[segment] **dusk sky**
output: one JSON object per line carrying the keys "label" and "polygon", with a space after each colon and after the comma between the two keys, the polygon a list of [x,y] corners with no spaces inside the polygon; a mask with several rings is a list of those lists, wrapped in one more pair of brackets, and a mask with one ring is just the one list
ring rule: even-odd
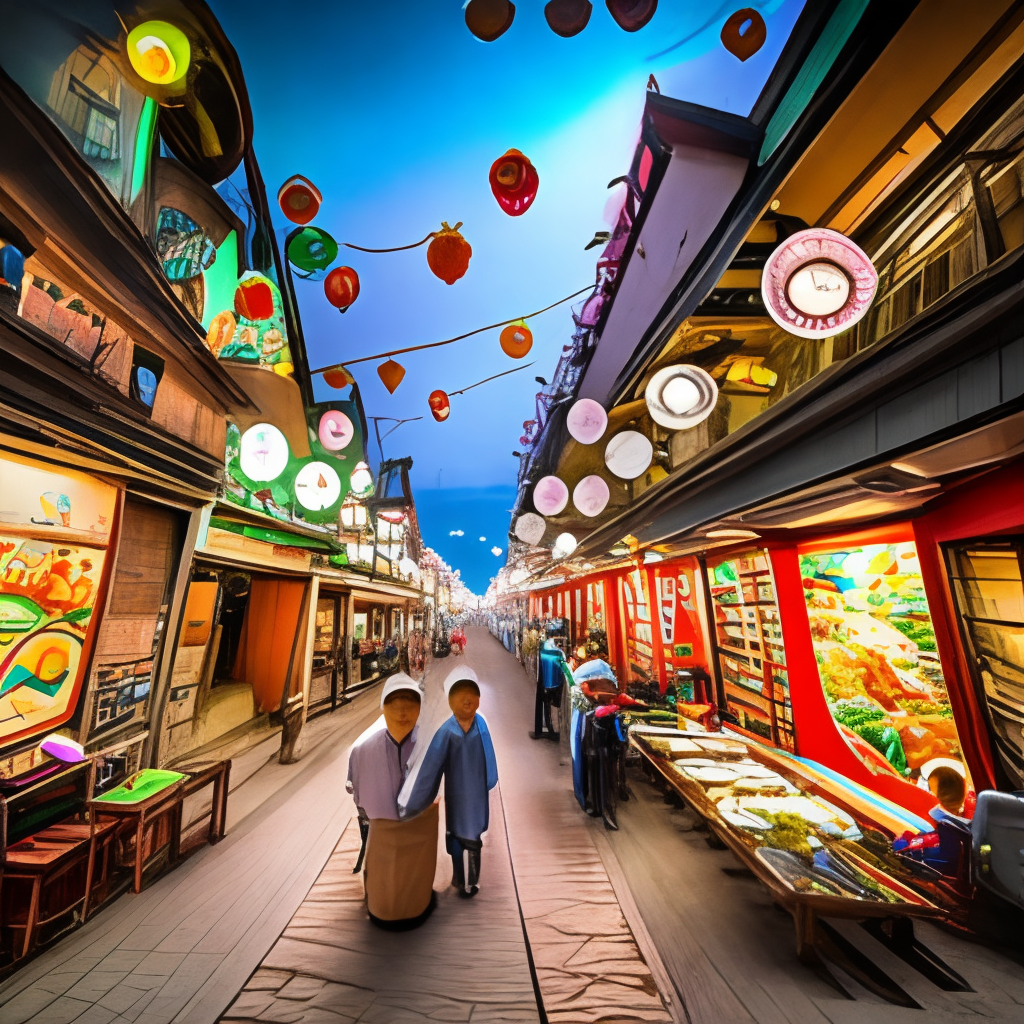
{"label": "dusk sky", "polygon": [[[648,75],[655,74],[663,94],[740,114],[749,113],[803,5],[803,0],[755,2],[768,24],[767,44],[744,64],[723,49],[718,34],[737,4],[662,2],[652,22],[634,35],[621,31],[598,0],[587,28],[573,39],[559,38],[545,24],[542,0],[519,0],[512,28],[495,43],[483,44],[467,32],[459,0],[329,3],[295,0],[288,4],[210,0],[240,56],[254,113],[256,153],[270,194],[296,172],[310,178],[325,196],[316,224],[341,241],[376,248],[414,243],[445,222],[459,222],[474,251],[466,276],[450,287],[429,273],[425,248],[377,256],[344,249],[336,265],[351,264],[361,277],[361,296],[343,317],[326,302],[321,283],[296,282],[311,367],[443,339],[543,307],[593,282],[597,250],[583,251],[596,230],[607,229],[622,197],[606,185],[627,170],[636,141]],[[401,427],[383,444],[386,457],[412,455],[414,487],[424,539],[458,569],[471,588],[481,594],[504,560],[523,421],[534,418],[535,375],[549,377],[573,329],[568,304],[528,321],[536,338],[527,369],[453,398],[451,416],[444,424],[432,421],[425,398],[436,387],[451,392],[520,364],[500,352],[497,329],[449,346],[397,357],[408,373],[394,395],[388,395],[371,361],[353,366],[368,416],[425,417]],[[537,199],[523,217],[504,215],[490,193],[487,177],[491,163],[513,146],[529,156],[541,177]],[[315,394],[322,400],[337,394],[318,380]],[[276,211],[281,240],[291,225]],[[661,56],[653,56],[691,35],[689,41]]]}

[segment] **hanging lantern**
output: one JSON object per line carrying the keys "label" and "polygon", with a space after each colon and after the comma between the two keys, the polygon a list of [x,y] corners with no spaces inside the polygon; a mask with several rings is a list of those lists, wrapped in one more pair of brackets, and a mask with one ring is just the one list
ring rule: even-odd
{"label": "hanging lantern", "polygon": [[557,515],[565,509],[569,499],[568,486],[558,477],[551,474],[540,479],[534,487],[533,496],[533,501],[538,513],[544,516],[552,516]]}
{"label": "hanging lantern", "polygon": [[604,409],[596,400],[583,398],[575,402],[567,414],[566,425],[571,436],[578,442],[582,444],[592,444],[602,437],[607,427],[608,419]]}
{"label": "hanging lantern", "polygon": [[552,549],[552,554],[555,559],[563,559],[569,557],[575,550],[577,546],[577,541],[573,534],[568,533],[564,533],[559,535],[556,539]]}
{"label": "hanging lantern", "polygon": [[368,466],[365,462],[359,462],[356,466],[350,478],[350,484],[352,491],[358,495],[364,495],[370,493],[373,489],[373,478]]}
{"label": "hanging lantern", "polygon": [[343,367],[335,367],[323,373],[323,378],[326,384],[331,387],[339,390],[354,384],[354,379],[350,373]]}
{"label": "hanging lantern", "polygon": [[493,194],[502,210],[510,216],[520,216],[529,208],[536,196],[539,185],[539,176],[531,162],[518,149],[509,149],[503,156],[494,161],[489,171],[489,183]]}
{"label": "hanging lantern", "polygon": [[620,28],[628,32],[635,32],[641,29],[651,20],[657,9],[657,0],[606,0],[606,5],[612,17]]}
{"label": "hanging lantern", "polygon": [[517,538],[525,543],[534,546],[539,545],[546,530],[546,523],[544,519],[535,513],[526,512],[519,516],[516,522],[514,531]]}
{"label": "hanging lantern", "polygon": [[390,394],[394,393],[404,377],[406,372],[405,368],[391,358],[377,368],[378,375]]}
{"label": "hanging lantern", "polygon": [[142,23],[129,32],[126,45],[128,58],[134,71],[146,82],[158,85],[169,85],[183,78],[190,64],[191,51],[188,39],[180,29],[166,22],[154,20]]}
{"label": "hanging lantern", "polygon": [[592,12],[592,3],[588,0],[551,0],[546,5],[544,11],[547,22],[552,31],[564,38],[575,36],[587,26]]}
{"label": "hanging lantern", "polygon": [[878,282],[877,273],[868,256],[851,240],[838,232],[823,228],[811,228],[794,233],[782,242],[769,258],[762,273],[762,298],[768,313],[777,324],[798,337],[824,339],[840,333],[857,323],[867,312],[874,297]]}
{"label": "hanging lantern", "polygon": [[520,359],[526,356],[532,347],[533,341],[532,332],[522,319],[506,326],[500,333],[500,346],[504,353],[513,359]]}
{"label": "hanging lantern", "polygon": [[472,253],[472,248],[457,229],[462,226],[462,222],[458,222],[453,229],[446,222],[442,222],[442,227],[439,232],[435,232],[427,250],[427,260],[429,268],[436,276],[450,285],[465,275]]}
{"label": "hanging lantern", "polygon": [[704,369],[692,365],[678,364],[662,368],[653,375],[645,390],[645,399],[651,418],[659,425],[671,430],[680,430],[692,428],[707,419],[715,408],[718,398],[718,387],[713,378]]}
{"label": "hanging lantern", "polygon": [[752,8],[744,8],[732,14],[725,23],[721,32],[721,40],[725,49],[741,61],[746,61],[762,47],[766,39],[767,33],[766,25],[760,13]]}
{"label": "hanging lantern", "polygon": [[272,287],[268,279],[260,275],[256,275],[242,281],[236,289],[234,297],[234,307],[236,312],[240,317],[252,321],[256,321],[268,319],[274,315],[274,300]]}
{"label": "hanging lantern", "polygon": [[322,446],[329,451],[340,451],[346,448],[353,439],[355,432],[351,419],[344,413],[337,410],[328,410],[322,415],[318,425],[318,437]]}
{"label": "hanging lantern", "polygon": [[650,465],[653,458],[653,445],[645,435],[637,431],[625,430],[613,436],[606,446],[605,455],[606,466],[615,476],[629,480],[635,479],[643,474]]}
{"label": "hanging lantern", "polygon": [[503,34],[511,25],[515,15],[515,5],[507,0],[469,0],[465,7],[465,23],[472,34],[484,42],[493,42]]}
{"label": "hanging lantern", "polygon": [[306,225],[316,217],[322,202],[322,195],[315,185],[302,175],[294,175],[281,186],[278,193],[278,201],[284,215],[292,222],[301,225]]}
{"label": "hanging lantern", "polygon": [[292,237],[287,246],[287,257],[301,277],[312,280],[323,280],[328,268],[338,256],[338,244],[329,233],[319,228],[308,226],[303,228]]}
{"label": "hanging lantern", "polygon": [[610,490],[606,481],[600,476],[595,474],[582,478],[573,490],[572,500],[575,507],[583,515],[590,518],[598,516],[607,505],[610,498]]}
{"label": "hanging lantern", "polygon": [[428,397],[428,403],[432,416],[438,422],[443,422],[450,416],[450,402],[448,394],[444,390],[436,389]]}
{"label": "hanging lantern", "polygon": [[325,278],[324,287],[326,298],[331,304],[343,312],[355,301],[359,294],[360,284],[357,272],[352,267],[344,266],[333,269]]}

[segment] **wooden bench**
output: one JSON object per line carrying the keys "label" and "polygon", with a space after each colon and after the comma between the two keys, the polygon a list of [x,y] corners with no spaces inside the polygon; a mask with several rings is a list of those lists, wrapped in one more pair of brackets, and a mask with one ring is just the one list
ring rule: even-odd
{"label": "wooden bench", "polygon": [[[199,762],[182,766],[177,769],[187,774],[188,777],[183,784],[183,800],[209,786],[213,787],[209,824],[205,841],[212,845],[220,841],[225,836],[231,760]],[[179,847],[179,857],[185,852],[190,852],[191,846],[188,851],[182,851]]]}

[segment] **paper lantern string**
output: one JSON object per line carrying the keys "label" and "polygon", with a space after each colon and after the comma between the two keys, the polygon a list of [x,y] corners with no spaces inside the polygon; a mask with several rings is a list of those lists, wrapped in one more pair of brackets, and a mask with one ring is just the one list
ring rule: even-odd
{"label": "paper lantern string", "polygon": [[[493,330],[521,320],[526,320],[537,316],[571,300],[586,292],[591,292],[594,288],[593,283],[588,285],[561,299],[537,311],[513,317],[445,340],[388,351],[355,359],[346,359],[344,365],[348,366],[363,362],[384,359],[400,354],[448,345],[486,331]],[[342,365],[337,362],[310,371],[313,375],[325,373]]]}
{"label": "paper lantern string", "polygon": [[491,381],[515,372],[525,369],[535,364],[531,363],[516,367],[498,374],[491,376],[459,390],[448,392],[449,396],[462,394],[471,389]]}

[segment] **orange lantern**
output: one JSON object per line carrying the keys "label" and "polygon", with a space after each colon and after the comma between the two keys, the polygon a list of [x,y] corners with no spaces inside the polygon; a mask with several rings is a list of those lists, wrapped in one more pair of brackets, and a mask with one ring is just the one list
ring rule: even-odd
{"label": "orange lantern", "polygon": [[532,347],[533,341],[532,332],[523,320],[505,326],[500,335],[500,345],[504,353],[514,359],[520,359],[526,356]]}
{"label": "orange lantern", "polygon": [[256,321],[268,319],[273,316],[274,310],[273,294],[269,281],[265,278],[256,276],[242,281],[237,287],[234,297],[234,307],[239,316],[251,321]]}
{"label": "orange lantern", "polygon": [[508,0],[468,0],[464,15],[465,23],[472,34],[482,41],[491,42],[500,37],[511,25],[515,15],[515,5]]}
{"label": "orange lantern", "polygon": [[350,373],[343,367],[339,366],[326,371],[323,375],[323,379],[327,385],[335,389],[342,389],[353,384],[354,380]]}
{"label": "orange lantern", "polygon": [[390,394],[393,394],[405,376],[406,371],[404,367],[392,359],[388,359],[385,363],[381,364],[377,369],[378,375]]}
{"label": "orange lantern", "polygon": [[428,404],[433,418],[438,422],[442,422],[446,420],[450,413],[450,402],[448,394],[442,390],[439,389],[432,392],[428,397]]}
{"label": "orange lantern", "polygon": [[525,213],[535,198],[539,187],[539,176],[529,159],[516,149],[510,149],[492,164],[489,174],[489,182],[492,192],[503,211],[510,216],[519,216]]}
{"label": "orange lantern", "polygon": [[458,230],[462,226],[462,222],[458,222],[453,229],[443,221],[441,230],[434,233],[427,250],[427,260],[430,270],[440,279],[451,285],[466,274],[473,249]]}
{"label": "orange lantern", "polygon": [[[725,49],[742,61],[746,61],[761,48],[766,40],[767,32],[766,25],[760,13],[751,7],[736,11],[728,18],[723,27],[720,38]],[[747,29],[741,32],[745,24]]]}
{"label": "orange lantern", "polygon": [[360,286],[358,274],[353,268],[345,266],[336,268],[329,273],[324,282],[325,295],[331,304],[343,312],[355,301],[359,294]]}
{"label": "orange lantern", "polygon": [[278,191],[278,200],[283,213],[292,222],[301,225],[309,224],[316,216],[322,202],[322,194],[305,176],[295,175],[286,181]]}

